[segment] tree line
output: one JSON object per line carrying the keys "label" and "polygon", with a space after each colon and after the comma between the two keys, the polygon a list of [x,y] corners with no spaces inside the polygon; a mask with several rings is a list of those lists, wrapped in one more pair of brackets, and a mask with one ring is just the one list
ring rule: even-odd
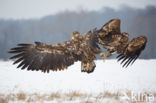
{"label": "tree line", "polygon": [[156,58],[156,54],[155,42],[156,36],[155,32],[156,26],[156,7],[154,6],[148,6],[144,9],[136,9],[128,7],[122,7],[118,10],[115,10],[111,8],[104,8],[99,11],[88,11],[81,9],[79,11],[75,12],[66,10],[66,11],[58,13],[54,15],[52,15],[46,16],[40,19],[17,20],[13,20],[9,19],[9,20],[0,19],[0,59],[4,59],[7,60],[10,56],[11,55],[6,52],[11,48],[15,46],[19,43],[33,43],[34,41],[38,41],[50,44],[52,43],[56,43],[65,41],[70,39],[71,37],[71,33],[76,30],[81,32],[82,34],[90,30],[95,28],[99,28],[111,19],[116,18],[120,18],[121,20],[121,31],[123,32],[127,32],[130,34],[130,38],[137,37],[135,36],[142,35],[146,35],[148,38],[148,42],[145,50],[140,57],[140,58],[149,59]]}

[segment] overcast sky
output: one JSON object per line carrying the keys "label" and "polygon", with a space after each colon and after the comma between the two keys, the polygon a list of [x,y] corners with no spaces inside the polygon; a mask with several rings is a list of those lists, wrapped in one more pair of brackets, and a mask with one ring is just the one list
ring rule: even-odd
{"label": "overcast sky", "polygon": [[140,8],[144,8],[148,5],[156,5],[156,0],[0,0],[0,20],[1,18],[6,19],[23,19],[36,18],[40,18],[51,14],[55,14],[61,11],[69,10],[74,11],[79,11],[80,8],[86,9],[90,11],[93,10],[99,10],[103,8],[104,7],[111,7],[117,9],[118,9],[122,6],[120,5],[127,5],[131,7]]}

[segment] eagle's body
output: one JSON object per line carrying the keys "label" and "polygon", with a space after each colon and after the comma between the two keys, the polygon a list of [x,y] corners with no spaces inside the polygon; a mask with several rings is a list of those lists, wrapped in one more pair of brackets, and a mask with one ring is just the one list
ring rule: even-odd
{"label": "eagle's body", "polygon": [[71,40],[66,41],[61,43],[49,45],[43,43],[37,42],[34,43],[36,44],[18,44],[18,47],[14,48],[13,48],[8,52],[11,53],[15,53],[16,55],[10,58],[13,59],[17,59],[14,63],[14,64],[19,63],[18,67],[17,68],[21,67],[21,69],[23,69],[27,68],[27,70],[40,70],[44,72],[49,72],[49,70],[57,71],[58,70],[63,70],[77,61],[81,61],[81,71],[89,73],[93,72],[96,66],[94,62],[96,58],[96,54],[99,54],[105,60],[106,56],[105,55],[101,50],[98,44],[102,45],[104,49],[108,51],[107,57],[108,57],[116,53],[119,54],[117,58],[118,58],[118,61],[122,60],[123,66],[127,66],[131,63],[133,63],[144,49],[146,45],[147,39],[145,36],[141,36],[133,39],[129,42],[129,34],[127,33],[121,33],[120,30],[120,20],[118,19],[113,19],[107,23],[100,29],[99,30],[95,29],[86,33],[84,34],[86,35],[82,35],[77,31],[73,32]]}
{"label": "eagle's body", "polygon": [[19,58],[13,63],[15,64],[19,62],[22,62],[18,65],[18,69],[20,67],[23,69],[27,68],[27,70],[40,70],[44,72],[49,72],[49,70],[57,71],[58,70],[63,70],[77,61],[81,61],[81,66],[82,64],[81,71],[90,73],[91,72],[94,70],[95,66],[94,60],[96,59],[95,53],[96,54],[100,53],[100,49],[96,43],[97,43],[97,39],[95,34],[94,36],[94,31],[88,31],[84,36],[82,35],[78,32],[73,32],[71,40],[56,44],[50,45],[38,42],[35,42],[35,46],[34,44],[18,44],[18,47],[14,48],[13,47],[9,53],[18,53],[18,54],[10,58],[12,59]]}

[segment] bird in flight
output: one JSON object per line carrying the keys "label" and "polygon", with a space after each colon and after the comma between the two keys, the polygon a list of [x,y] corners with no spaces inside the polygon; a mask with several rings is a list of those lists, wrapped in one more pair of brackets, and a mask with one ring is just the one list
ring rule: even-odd
{"label": "bird in flight", "polygon": [[139,56],[144,49],[146,45],[147,41],[147,37],[143,36],[141,36],[134,38],[130,41],[129,40],[129,34],[125,32],[121,33],[120,30],[120,19],[112,19],[107,23],[99,30],[98,31],[98,37],[99,45],[100,43],[103,47],[105,49],[109,52],[108,53],[106,57],[109,57],[113,55],[114,54],[120,54],[117,57],[118,61],[121,61],[121,65],[122,63],[124,68],[125,67],[129,66],[129,64],[133,64],[135,61]]}
{"label": "bird in flight", "polygon": [[[89,31],[83,35],[79,33],[81,32],[76,31],[72,32],[71,40],[66,41],[61,43],[48,45],[48,44],[43,43],[39,42],[35,42],[34,44],[28,44],[22,43],[17,45],[17,47],[13,48],[10,49],[9,53],[16,54],[9,59],[16,59],[13,64],[19,63],[20,64],[16,67],[18,68],[30,70],[35,71],[33,70],[39,71],[39,70],[43,72],[49,72],[50,70],[55,71],[59,70],[63,70],[67,68],[75,62],[77,61],[81,61],[81,72],[85,72],[89,73],[93,72],[96,66],[94,60],[96,60],[96,55],[100,55],[105,62],[106,57],[109,57],[116,53],[120,54],[119,55],[118,57],[117,55],[118,61],[122,60],[123,66],[128,66],[132,61],[132,63],[137,59],[141,52],[145,47],[146,45],[147,39],[145,36],[141,36],[133,39],[130,41],[128,41],[129,35],[128,33],[121,33],[120,30],[120,19],[113,19],[107,23],[100,29],[99,30],[95,29]],[[104,53],[98,45],[102,45],[104,49],[108,50],[108,54]]]}

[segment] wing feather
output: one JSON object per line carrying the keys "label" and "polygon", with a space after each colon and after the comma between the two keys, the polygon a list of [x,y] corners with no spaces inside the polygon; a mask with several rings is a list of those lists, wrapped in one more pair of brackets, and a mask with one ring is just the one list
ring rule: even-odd
{"label": "wing feather", "polygon": [[118,19],[112,19],[107,23],[100,29],[98,31],[98,36],[99,44],[101,44],[105,50],[106,48],[107,50],[110,54],[113,54],[112,51],[119,54],[116,58],[119,60],[117,60],[118,62],[120,61],[124,68],[129,66],[129,64],[133,64],[139,56],[144,49],[146,45],[147,41],[147,37],[143,36],[140,36],[136,38],[133,38],[129,43],[129,34],[124,32],[122,34],[120,31],[120,20]]}
{"label": "wing feather", "polygon": [[14,63],[14,64],[18,63],[20,64],[16,67],[18,68],[30,70],[37,70],[35,71],[41,70],[43,72],[49,72],[51,70],[55,71],[59,70],[63,70],[74,63],[74,62],[79,60],[80,59],[75,57],[77,56],[74,56],[72,51],[67,49],[68,48],[67,44],[71,47],[73,44],[68,42],[68,43],[57,45],[47,45],[39,42],[35,42],[35,44],[18,44],[18,46],[14,48],[12,48],[9,52],[9,53],[16,54],[9,59],[16,59]]}

